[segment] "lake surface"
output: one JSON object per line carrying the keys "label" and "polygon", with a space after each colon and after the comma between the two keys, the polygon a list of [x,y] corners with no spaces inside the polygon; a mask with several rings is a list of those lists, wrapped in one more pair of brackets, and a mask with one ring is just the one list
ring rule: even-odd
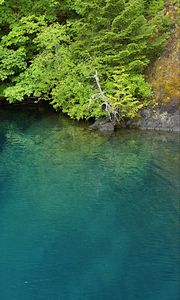
{"label": "lake surface", "polygon": [[79,124],[52,112],[9,111],[0,109],[0,299],[5,300],[166,300],[179,300],[179,237],[178,233],[179,189],[179,147],[178,134],[137,131],[121,131],[110,136],[103,136],[88,130],[86,124]]}

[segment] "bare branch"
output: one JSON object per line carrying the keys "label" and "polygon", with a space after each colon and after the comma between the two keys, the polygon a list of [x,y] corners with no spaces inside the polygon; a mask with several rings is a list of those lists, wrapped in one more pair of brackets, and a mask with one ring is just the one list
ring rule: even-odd
{"label": "bare branch", "polygon": [[106,96],[105,98],[104,92],[103,92],[101,87],[99,78],[97,70],[96,71],[95,75],[93,75],[94,78],[96,82],[97,86],[99,90],[99,94],[103,101],[102,103],[102,107],[105,106],[105,111],[108,113],[109,117],[110,120],[113,121],[113,119],[117,121],[118,123],[119,121],[119,115],[118,111],[112,109],[111,105],[110,105],[106,99],[108,98]]}
{"label": "bare branch", "polygon": [[94,76],[92,77],[94,77],[99,90],[100,95],[103,96],[104,96],[104,94],[101,88],[100,81],[99,79],[97,69],[96,72]]}

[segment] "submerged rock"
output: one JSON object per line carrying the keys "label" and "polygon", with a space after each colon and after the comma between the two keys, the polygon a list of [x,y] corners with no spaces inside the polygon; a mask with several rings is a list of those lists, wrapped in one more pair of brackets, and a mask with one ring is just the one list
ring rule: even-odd
{"label": "submerged rock", "polygon": [[109,118],[105,118],[101,117],[103,118],[98,118],[90,127],[91,130],[95,130],[99,131],[103,133],[109,133],[114,132],[115,127],[113,123],[113,122],[110,121]]}

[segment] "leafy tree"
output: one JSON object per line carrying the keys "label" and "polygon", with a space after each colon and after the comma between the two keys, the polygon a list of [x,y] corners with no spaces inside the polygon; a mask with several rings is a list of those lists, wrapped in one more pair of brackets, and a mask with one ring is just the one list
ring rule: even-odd
{"label": "leafy tree", "polygon": [[[76,119],[95,117],[106,114],[110,114],[111,110],[118,113],[119,118],[134,117],[151,96],[150,88],[145,81],[143,74],[150,61],[160,54],[167,40],[169,22],[162,12],[164,4],[162,0],[153,1],[137,0],[95,0],[89,1],[85,0],[47,1],[20,0],[18,4],[15,0],[1,0],[1,6],[0,21],[1,25],[0,62],[1,69],[0,74],[0,79],[6,86],[4,94],[10,102],[20,101],[29,96],[50,101],[55,109],[61,109],[71,117]],[[95,77],[97,71],[104,96],[100,95]],[[108,104],[109,111],[100,109],[105,100]]]}

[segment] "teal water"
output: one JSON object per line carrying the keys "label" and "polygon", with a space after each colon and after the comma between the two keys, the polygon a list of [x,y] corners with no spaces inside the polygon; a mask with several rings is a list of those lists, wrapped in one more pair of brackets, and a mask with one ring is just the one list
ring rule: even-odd
{"label": "teal water", "polygon": [[178,231],[179,179],[179,143],[177,134],[134,131],[121,131],[111,136],[103,136],[89,131],[85,125],[76,123],[51,112],[35,112],[6,111],[1,109],[0,114],[0,299],[5,300],[166,300],[179,300],[179,242]]}

